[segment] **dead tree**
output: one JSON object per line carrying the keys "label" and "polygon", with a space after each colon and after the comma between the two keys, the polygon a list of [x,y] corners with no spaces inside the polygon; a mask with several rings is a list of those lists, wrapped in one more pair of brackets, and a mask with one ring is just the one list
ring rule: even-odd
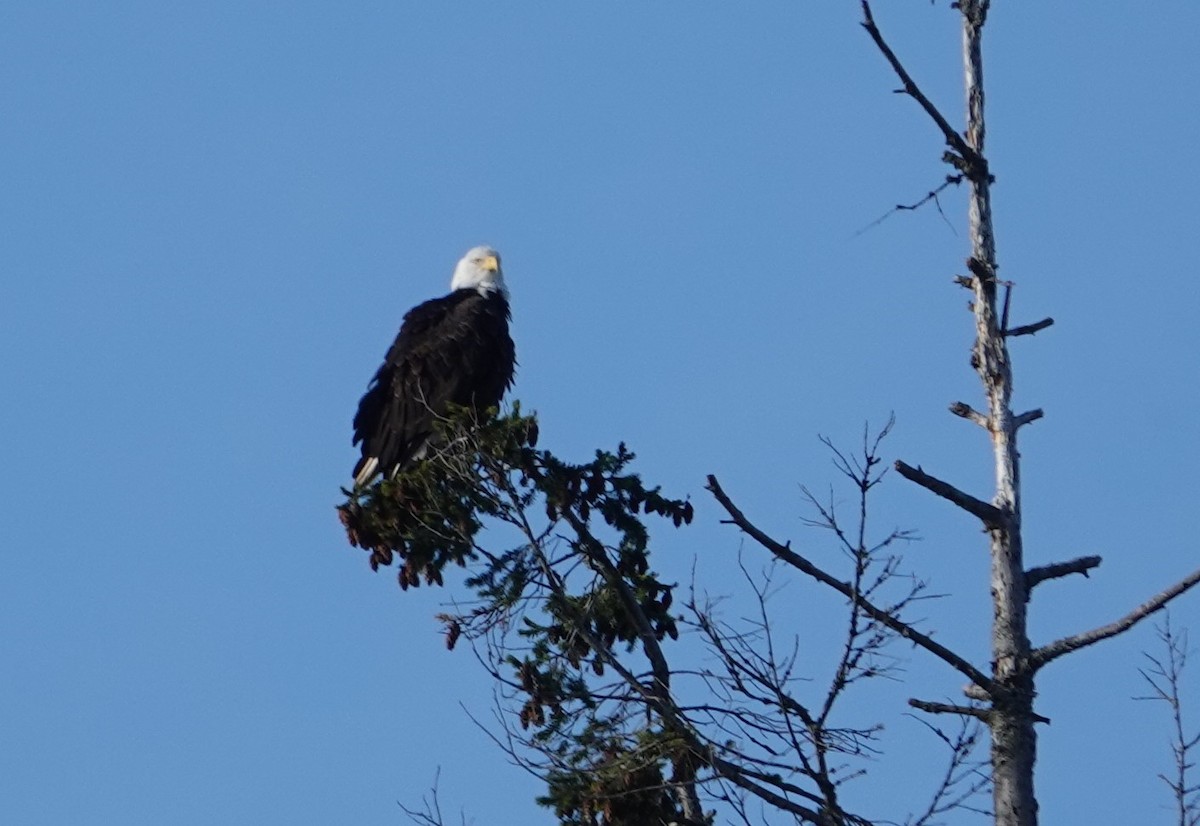
{"label": "dead tree", "polygon": [[971,249],[966,275],[956,279],[971,290],[976,335],[971,361],[981,381],[986,407],[982,412],[961,401],[951,405],[950,412],[981,427],[991,440],[996,483],[989,502],[903,462],[895,463],[899,474],[956,505],[980,522],[989,535],[993,610],[991,673],[973,677],[966,693],[986,706],[982,712],[974,708],[941,708],[936,711],[984,717],[990,731],[995,821],[998,826],[1034,826],[1038,820],[1033,775],[1037,744],[1036,724],[1043,720],[1034,710],[1035,680],[1038,670],[1070,652],[1122,633],[1200,581],[1199,569],[1111,624],[1035,647],[1028,638],[1026,620],[1032,589],[1041,582],[1074,573],[1084,574],[1101,563],[1099,557],[1085,557],[1047,566],[1026,569],[1022,541],[1019,430],[1043,417],[1040,408],[1018,413],[1011,408],[1013,372],[1008,340],[1040,331],[1054,323],[1050,317],[1029,325],[1009,326],[1012,284],[999,278],[990,191],[995,179],[987,159],[983,49],[982,42],[991,0],[961,0],[956,5],[962,17],[964,82],[966,97],[966,131],[960,134],[912,78],[876,26],[870,5],[863,0],[864,27],[902,84],[900,91],[918,103],[938,128],[946,144],[944,159],[965,181],[969,190],[968,226]]}
{"label": "dead tree", "polygon": [[[901,83],[897,91],[913,99],[935,124],[947,145],[942,159],[954,169],[944,185],[966,182],[969,190],[968,222],[971,253],[957,282],[971,291],[975,333],[970,362],[980,378],[986,406],[981,411],[962,401],[951,404],[949,412],[980,427],[990,438],[996,482],[990,501],[978,497],[901,460],[894,467],[903,477],[947,500],[980,522],[989,537],[993,612],[991,669],[983,669],[899,622],[893,628],[968,678],[965,695],[982,706],[909,701],[914,707],[929,712],[984,720],[990,733],[994,815],[996,826],[1035,826],[1038,817],[1033,775],[1037,751],[1036,724],[1047,721],[1034,709],[1035,681],[1039,670],[1067,654],[1125,632],[1200,581],[1199,569],[1110,624],[1035,646],[1027,634],[1027,611],[1035,585],[1071,574],[1085,574],[1102,563],[1100,557],[1090,556],[1027,569],[1022,541],[1019,430],[1044,416],[1040,408],[1017,413],[1011,408],[1013,369],[1008,344],[1011,339],[1036,333],[1054,324],[1051,317],[1030,324],[1009,326],[1012,284],[999,278],[990,193],[995,180],[987,159],[982,39],[991,0],[962,0],[955,5],[962,16],[966,127],[961,135],[913,79],[877,27],[869,2],[863,1],[863,26]],[[754,527],[710,476],[710,488],[736,524],[771,552],[836,591],[845,589],[786,546]]]}

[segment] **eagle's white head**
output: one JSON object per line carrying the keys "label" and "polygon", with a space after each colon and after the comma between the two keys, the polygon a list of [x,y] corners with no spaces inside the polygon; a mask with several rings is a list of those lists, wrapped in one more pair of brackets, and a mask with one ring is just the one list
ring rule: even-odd
{"label": "eagle's white head", "polygon": [[499,253],[493,248],[486,246],[477,246],[468,251],[456,265],[451,284],[451,290],[466,289],[477,289],[482,295],[497,289],[507,295],[507,289],[504,282]]}

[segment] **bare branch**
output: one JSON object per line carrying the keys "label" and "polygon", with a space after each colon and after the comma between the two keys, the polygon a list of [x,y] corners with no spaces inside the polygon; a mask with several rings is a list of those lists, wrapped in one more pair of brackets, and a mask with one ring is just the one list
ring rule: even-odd
{"label": "bare branch", "polygon": [[1200,581],[1200,568],[1187,577],[1168,588],[1143,604],[1122,618],[1110,624],[1085,632],[1061,639],[1037,649],[1031,653],[1031,666],[1034,671],[1064,655],[1120,634],[1128,630],[1142,620],[1165,607],[1171,600],[1184,593]]}
{"label": "bare branch", "polygon": [[821,583],[857,602],[864,613],[945,662],[969,678],[972,682],[994,695],[997,689],[993,681],[971,663],[899,619],[890,612],[879,608],[860,595],[856,595],[850,585],[835,578],[787,546],[776,541],[748,520],[722,489],[715,476],[709,474],[707,487],[730,516],[733,523],[776,557]]}
{"label": "bare branch", "polygon": [[943,210],[938,196],[946,189],[952,185],[960,185],[964,177],[963,173],[957,175],[947,175],[943,182],[920,199],[910,204],[897,204],[877,219],[856,232],[853,237],[858,237],[882,223],[894,214],[901,211],[916,211],[926,204],[932,201],[943,220],[956,236],[956,231]]}
{"label": "bare branch", "polygon": [[1200,786],[1189,781],[1189,770],[1194,767],[1193,751],[1200,743],[1200,733],[1190,737],[1186,734],[1182,716],[1181,686],[1188,655],[1187,633],[1174,633],[1168,614],[1162,624],[1156,628],[1160,640],[1166,649],[1166,657],[1160,658],[1145,654],[1154,668],[1139,671],[1155,692],[1153,696],[1134,698],[1163,701],[1171,708],[1173,727],[1171,748],[1174,761],[1174,774],[1171,778],[1164,774],[1158,775],[1171,791],[1174,798],[1178,826],[1197,826],[1200,822]]}
{"label": "bare branch", "polygon": [[986,722],[990,720],[991,714],[990,710],[977,707],[919,700],[911,697],[908,701],[908,705],[919,710],[934,714],[954,714],[973,717]]}
{"label": "bare branch", "polygon": [[[810,823],[820,824],[824,819],[820,812],[798,804],[784,795],[778,794],[767,787],[751,780],[754,773],[720,758],[713,749],[707,757],[717,775],[783,811],[792,813]],[[762,779],[775,780],[764,775]],[[855,818],[853,822],[865,822]]]}
{"label": "bare branch", "polygon": [[1026,412],[1013,417],[1014,428],[1020,428],[1044,417],[1044,410],[1038,408]]}
{"label": "bare branch", "polygon": [[1004,526],[1005,519],[1002,511],[994,506],[975,498],[953,486],[899,460],[894,463],[898,473],[913,482],[950,501],[964,510],[980,519],[989,528],[999,528]]}
{"label": "bare branch", "polygon": [[1048,317],[1037,322],[1012,328],[1005,331],[1004,335],[1008,337],[1016,337],[1028,335],[1033,335],[1051,326],[1055,323],[1053,318]]}
{"label": "bare branch", "polygon": [[970,805],[969,801],[992,784],[986,761],[971,759],[980,738],[980,722],[968,716],[959,718],[959,729],[953,736],[922,718],[915,718],[950,749],[951,755],[941,779],[925,812],[917,818],[907,820],[905,826],[932,826],[935,817],[956,809],[970,811],[987,816],[992,814]]}
{"label": "bare branch", "polygon": [[968,177],[974,180],[985,179],[988,175],[986,161],[974,150],[968,144],[920,89],[886,42],[875,23],[869,2],[863,0],[862,5],[864,17],[863,26],[891,66],[903,85],[901,92],[910,96],[920,105],[940,129],[947,143],[962,162],[952,164]]}
{"label": "bare branch", "polygon": [[[439,794],[440,766],[436,769],[434,779],[428,796],[421,797],[424,810],[411,809],[403,804],[398,804],[407,817],[419,826],[448,826],[443,817],[440,805]],[[464,825],[466,821],[465,814],[459,814]]]}
{"label": "bare branch", "polygon": [[950,412],[957,416],[968,420],[985,429],[990,429],[990,424],[987,416],[974,409],[969,405],[964,402],[958,401],[951,404],[949,408]]}
{"label": "bare branch", "polygon": [[1089,571],[1099,566],[1102,562],[1102,558],[1098,556],[1085,556],[1065,562],[1031,568],[1025,572],[1027,599],[1029,594],[1036,585],[1047,580],[1064,577],[1073,574],[1080,574],[1086,577],[1089,575]]}

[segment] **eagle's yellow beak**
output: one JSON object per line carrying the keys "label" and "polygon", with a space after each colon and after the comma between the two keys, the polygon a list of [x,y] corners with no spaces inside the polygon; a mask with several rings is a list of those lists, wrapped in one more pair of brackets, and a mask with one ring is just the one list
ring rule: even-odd
{"label": "eagle's yellow beak", "polygon": [[498,272],[500,267],[498,259],[495,255],[483,257],[480,265],[483,270],[493,273]]}

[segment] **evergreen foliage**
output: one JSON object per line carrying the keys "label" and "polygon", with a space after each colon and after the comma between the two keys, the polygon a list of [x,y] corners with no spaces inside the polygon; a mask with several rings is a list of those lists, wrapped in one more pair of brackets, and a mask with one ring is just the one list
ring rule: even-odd
{"label": "evergreen foliage", "polygon": [[480,646],[520,728],[548,760],[541,767],[548,791],[538,802],[554,810],[563,825],[617,826],[680,820],[671,782],[694,770],[699,758],[667,721],[647,711],[647,696],[666,691],[665,678],[652,678],[604,683],[609,668],[625,669],[614,652],[632,653],[680,635],[671,611],[673,585],[663,582],[650,567],[648,519],[655,516],[677,527],[692,521],[693,505],[648,486],[630,468],[635,455],[622,443],[613,452],[598,450],[591,462],[569,463],[538,447],[538,421],[515,404],[509,414],[476,417],[467,409],[456,410],[442,422],[431,455],[395,476],[349,492],[338,510],[350,543],[367,551],[372,570],[397,563],[401,588],[444,583],[445,569],[453,564],[464,569],[464,585],[474,593],[473,608],[462,614],[442,614],[449,649],[463,637]]}

